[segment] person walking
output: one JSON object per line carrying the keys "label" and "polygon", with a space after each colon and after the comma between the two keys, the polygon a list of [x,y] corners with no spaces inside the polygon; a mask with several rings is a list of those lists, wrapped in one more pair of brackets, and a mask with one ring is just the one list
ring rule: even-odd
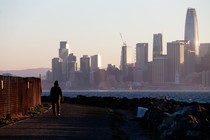
{"label": "person walking", "polygon": [[55,81],[54,84],[55,85],[51,88],[50,93],[51,97],[52,105],[53,114],[56,116],[60,116],[61,106],[60,102],[61,100],[62,99],[63,99],[61,87],[60,89],[58,82],[59,81]]}

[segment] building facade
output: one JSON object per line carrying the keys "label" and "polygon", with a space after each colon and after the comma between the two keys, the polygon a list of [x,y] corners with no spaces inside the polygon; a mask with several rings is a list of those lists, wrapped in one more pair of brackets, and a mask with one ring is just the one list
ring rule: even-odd
{"label": "building facade", "polygon": [[136,60],[135,67],[138,69],[144,69],[144,68],[146,65],[148,61],[148,43],[140,43],[136,44]]}
{"label": "building facade", "polygon": [[153,58],[156,57],[161,56],[163,53],[163,34],[161,33],[157,33],[159,34],[154,34],[153,37]]}
{"label": "building facade", "polygon": [[62,60],[59,58],[53,58],[52,61],[52,78],[54,81],[57,80],[62,81],[63,80],[62,77]]}
{"label": "building facade", "polygon": [[99,69],[101,69],[102,65],[101,59],[101,55],[97,54],[92,56],[91,57],[91,71],[95,71]]}
{"label": "building facade", "polygon": [[133,60],[132,53],[132,48],[126,45],[123,45],[122,48],[121,52],[121,56],[120,69],[122,73],[122,79],[123,81],[127,81],[129,74],[129,72],[132,65],[133,68],[133,63],[132,58]]}
{"label": "building facade", "polygon": [[155,84],[164,84],[168,82],[168,60],[167,56],[161,56],[153,58],[152,67],[152,83]]}
{"label": "building facade", "polygon": [[64,81],[68,80],[68,76],[67,78],[68,72],[68,57],[70,53],[69,45],[68,45],[67,41],[61,41],[60,43],[59,54],[59,58],[62,59],[62,77],[63,81]]}
{"label": "building facade", "polygon": [[174,83],[179,84],[182,77],[183,77],[184,71],[184,50],[185,42],[181,41],[173,41],[175,42],[171,42],[167,43],[167,48],[168,64],[168,78],[169,82],[170,82]]}
{"label": "building facade", "polygon": [[77,71],[77,67],[76,56],[75,57],[73,53],[72,53],[68,56],[67,67],[67,80],[69,84],[68,85],[70,88],[72,85],[72,84],[75,80],[75,72]]}
{"label": "building facade", "polygon": [[203,57],[207,54],[210,53],[210,43],[201,43],[200,46],[199,51],[200,49],[199,54],[200,55],[198,56]]}
{"label": "building facade", "polygon": [[133,75],[134,75],[134,82],[143,82],[144,80],[144,78],[143,77],[146,70],[146,66],[148,62],[148,43],[137,43],[136,46],[136,60],[135,67]]}
{"label": "building facade", "polygon": [[80,71],[84,73],[89,73],[90,71],[90,57],[87,55],[82,55],[84,56],[80,58]]}
{"label": "building facade", "polygon": [[88,87],[90,83],[90,57],[87,55],[82,55],[84,56],[80,58],[80,69],[83,79],[81,82],[82,82],[81,85],[81,86],[86,87]]}
{"label": "building facade", "polygon": [[199,59],[198,58],[195,53],[195,51],[189,49],[190,47],[190,42],[185,40],[185,45],[184,54],[185,62],[184,66],[185,72],[184,72],[186,76],[195,72],[196,70],[196,64]]}

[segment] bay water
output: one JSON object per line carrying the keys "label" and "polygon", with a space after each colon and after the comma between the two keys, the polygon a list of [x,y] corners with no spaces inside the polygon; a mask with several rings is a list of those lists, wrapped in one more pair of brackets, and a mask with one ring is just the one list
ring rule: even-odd
{"label": "bay water", "polygon": [[[63,96],[68,97],[76,97],[79,95],[81,95],[89,97],[93,96],[102,97],[116,97],[123,98],[125,97],[130,99],[135,98],[142,98],[146,97],[153,98],[164,98],[173,99],[177,101],[191,102],[210,103],[210,91],[204,90],[64,90],[63,92]],[[42,96],[49,96],[51,92],[46,90],[42,92]]]}

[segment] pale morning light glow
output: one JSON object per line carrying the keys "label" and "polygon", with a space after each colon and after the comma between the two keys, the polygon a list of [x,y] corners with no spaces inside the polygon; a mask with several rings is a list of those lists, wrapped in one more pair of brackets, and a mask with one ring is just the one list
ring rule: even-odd
{"label": "pale morning light glow", "polygon": [[176,0],[168,2],[168,0],[114,0],[86,0],[43,0],[0,0],[0,57],[0,70],[5,70],[22,69],[44,67],[51,68],[51,59],[58,56],[59,43],[64,40],[68,42],[71,52],[77,57],[77,61],[84,55],[91,56],[97,54],[101,54],[102,63],[102,67],[106,68],[108,64],[120,65],[122,41],[119,32],[123,34],[123,38],[127,45],[132,47],[133,53],[137,43],[148,43],[149,55],[149,62],[152,58],[153,34],[162,33],[164,34],[163,43],[165,48],[167,42],[184,39],[184,35],[186,12],[189,7],[195,8],[197,13],[199,33],[199,43],[210,43],[210,15],[209,0],[204,0],[200,1],[196,0]]}

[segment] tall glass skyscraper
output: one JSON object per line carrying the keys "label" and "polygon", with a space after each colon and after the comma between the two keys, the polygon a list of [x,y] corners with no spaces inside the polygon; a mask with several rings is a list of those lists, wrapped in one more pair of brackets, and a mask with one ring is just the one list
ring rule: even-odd
{"label": "tall glass skyscraper", "polygon": [[61,41],[60,43],[59,54],[59,58],[63,59],[62,60],[62,72],[63,80],[66,81],[67,79],[67,66],[68,62],[67,64],[68,58],[68,56],[70,53],[69,45],[68,45],[67,41]]}
{"label": "tall glass skyscraper", "polygon": [[127,68],[125,68],[127,64],[132,64],[133,63],[132,58],[132,48],[130,46],[124,45],[122,46],[121,55],[121,59],[120,66],[122,71],[126,69]]}
{"label": "tall glass skyscraper", "polygon": [[185,63],[184,56],[184,50],[185,42],[183,41],[174,41],[172,42],[168,42],[167,44],[167,48],[168,64],[168,78],[169,82],[172,82],[178,84],[180,83],[180,79],[183,77],[184,67],[184,61]]}
{"label": "tall glass skyscraper", "polygon": [[91,71],[97,71],[95,70],[101,69],[102,66],[101,65],[102,61],[101,63],[101,55],[100,54],[96,54],[96,55],[91,56]]}
{"label": "tall glass skyscraper", "polygon": [[59,56],[64,62],[65,58],[66,60],[67,58],[70,53],[69,45],[68,45],[67,41],[61,41],[60,44],[59,52]]}
{"label": "tall glass skyscraper", "polygon": [[154,34],[153,37],[153,58],[156,57],[161,56],[163,53],[163,34],[161,33],[157,33],[159,34]]}
{"label": "tall glass skyscraper", "polygon": [[126,44],[122,46],[121,54],[121,58],[120,67],[122,74],[124,82],[125,81],[129,79],[128,76],[129,78],[129,74],[131,74],[129,71],[130,68],[131,70],[133,66],[132,55],[132,48],[128,46]]}
{"label": "tall glass skyscraper", "polygon": [[146,65],[148,61],[148,43],[137,43],[136,46],[136,63],[135,67],[138,69],[144,69],[144,68]]}
{"label": "tall glass skyscraper", "polygon": [[193,8],[188,8],[186,16],[185,27],[185,40],[190,42],[188,43],[190,43],[189,48],[186,49],[189,51],[194,51],[196,56],[199,56],[199,41],[198,28],[198,24],[196,10]]}

